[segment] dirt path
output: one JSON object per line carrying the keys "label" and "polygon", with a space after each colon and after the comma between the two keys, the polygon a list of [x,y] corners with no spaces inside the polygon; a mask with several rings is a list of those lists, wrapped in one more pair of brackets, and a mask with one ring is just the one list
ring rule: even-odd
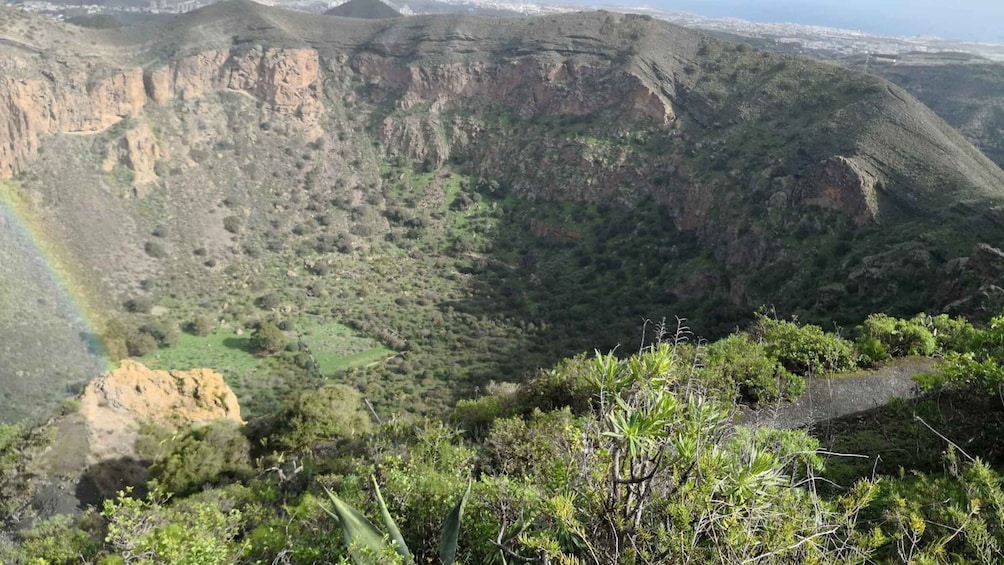
{"label": "dirt path", "polygon": [[896,360],[876,370],[858,372],[836,377],[809,379],[806,393],[793,403],[762,407],[756,410],[745,410],[741,416],[742,422],[755,426],[769,425],[780,428],[803,428],[818,422],[849,415],[884,405],[896,398],[915,398],[918,392],[912,379],[916,375],[931,370],[937,360],[920,357],[914,357]]}

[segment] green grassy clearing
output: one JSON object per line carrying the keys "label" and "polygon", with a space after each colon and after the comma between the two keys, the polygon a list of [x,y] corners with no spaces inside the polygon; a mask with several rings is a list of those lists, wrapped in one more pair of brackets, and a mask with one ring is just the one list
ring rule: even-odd
{"label": "green grassy clearing", "polygon": [[302,332],[303,341],[307,344],[317,363],[320,373],[327,376],[337,372],[360,366],[364,366],[386,358],[394,354],[393,350],[372,339],[361,336],[347,326],[337,323],[308,325]]}
{"label": "green grassy clearing", "polygon": [[250,372],[265,368],[268,359],[256,356],[249,349],[249,334],[239,336],[232,330],[220,330],[203,337],[183,333],[179,335],[177,343],[170,347],[160,349],[138,360],[151,368],[167,370],[184,370],[200,367],[210,368],[228,376]]}

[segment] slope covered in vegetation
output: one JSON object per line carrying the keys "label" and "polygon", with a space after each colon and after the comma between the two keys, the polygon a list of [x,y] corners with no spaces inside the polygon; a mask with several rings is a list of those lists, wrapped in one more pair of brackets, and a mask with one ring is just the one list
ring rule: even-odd
{"label": "slope covered in vegetation", "polygon": [[[304,393],[278,413],[241,429],[222,423],[171,434],[148,427],[136,446],[149,457],[151,480],[79,516],[45,518],[17,534],[17,543],[0,547],[0,558],[29,563],[385,563],[435,560],[440,550],[440,527],[463,496],[457,563],[563,562],[568,563],[806,563],[996,562],[1001,556],[1001,478],[993,468],[1001,458],[990,433],[974,436],[974,414],[959,418],[933,409],[949,402],[980,404],[980,426],[997,426],[1004,409],[998,395],[1002,319],[983,330],[946,317],[901,320],[876,315],[863,325],[854,344],[815,328],[761,316],[751,329],[709,345],[690,339],[686,326],[658,328],[650,345],[624,357],[597,353],[568,359],[519,386],[496,385],[479,398],[458,403],[447,420],[399,418],[375,423],[354,390],[338,385]],[[838,449],[850,435],[812,437],[804,431],[742,426],[737,419],[737,399],[798,395],[802,374],[843,369],[902,354],[941,354],[945,360],[921,382],[929,395],[891,410],[901,412],[881,434],[913,433],[914,455],[887,461],[888,447],[875,439],[851,452]],[[18,503],[34,488],[22,475],[45,437],[6,427],[0,448],[7,517],[26,509]],[[353,537],[364,530],[345,522],[351,514],[353,523],[388,523],[392,538]]]}
{"label": "slope covered in vegetation", "polygon": [[[696,320],[702,336],[725,336],[763,303],[825,326],[855,323],[876,310],[909,316],[919,311],[993,312],[1000,297],[993,284],[1004,254],[977,243],[999,241],[998,206],[1004,173],[916,100],[882,80],[822,63],[764,53],[642,17],[596,12],[525,20],[438,16],[366,22],[291,13],[247,2],[223,2],[164,23],[116,30],[83,29],[4,10],[4,53],[12,73],[0,83],[0,170],[19,216],[39,228],[61,268],[93,306],[89,328],[67,322],[58,294],[37,311],[39,328],[60,327],[59,338],[20,339],[24,347],[0,350],[2,379],[43,388],[51,410],[63,392],[92,377],[94,361],[47,365],[45,349],[56,340],[83,356],[100,354],[87,340],[100,333],[111,356],[134,355],[159,368],[188,369],[207,350],[251,414],[268,414],[290,393],[349,372],[381,411],[435,412],[493,379],[513,381],[579,351],[637,342],[640,321],[678,314]],[[31,268],[3,270],[12,304],[30,304]],[[263,324],[269,327],[273,355],[258,355],[250,339]],[[16,399],[4,408],[12,419],[40,414]],[[28,246],[15,265],[43,265]],[[272,324],[292,343],[283,352]],[[9,323],[1,331],[21,335],[24,325]]]}

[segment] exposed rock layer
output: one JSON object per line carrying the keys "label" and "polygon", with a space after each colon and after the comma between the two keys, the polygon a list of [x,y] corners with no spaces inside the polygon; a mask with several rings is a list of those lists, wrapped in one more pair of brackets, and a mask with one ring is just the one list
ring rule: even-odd
{"label": "exposed rock layer", "polygon": [[138,362],[125,360],[118,369],[106,373],[88,385],[80,398],[81,407],[79,413],[87,430],[88,452],[87,463],[91,465],[110,460],[136,458],[134,446],[141,423],[149,422],[174,428],[182,428],[195,424],[205,424],[226,418],[241,424],[240,409],[236,397],[217,372],[206,369],[197,369],[189,371],[163,371],[151,370]]}

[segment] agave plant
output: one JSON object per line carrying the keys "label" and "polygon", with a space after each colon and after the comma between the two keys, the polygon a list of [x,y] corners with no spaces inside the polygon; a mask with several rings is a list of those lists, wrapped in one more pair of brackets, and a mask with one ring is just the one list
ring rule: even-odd
{"label": "agave plant", "polygon": [[[355,565],[367,565],[373,561],[368,555],[380,555],[389,549],[393,550],[408,564],[414,564],[412,555],[406,544],[400,531],[390,514],[375,478],[371,477],[373,481],[382,519],[387,529],[386,535],[382,532],[360,512],[346,503],[324,486],[324,489],[332,504],[332,510],[321,504],[321,507],[338,522],[342,529],[346,545],[350,548],[350,554]],[[470,491],[470,482],[468,487],[446,518],[443,525],[439,551],[440,559],[443,565],[453,565],[455,561],[463,509]]]}

